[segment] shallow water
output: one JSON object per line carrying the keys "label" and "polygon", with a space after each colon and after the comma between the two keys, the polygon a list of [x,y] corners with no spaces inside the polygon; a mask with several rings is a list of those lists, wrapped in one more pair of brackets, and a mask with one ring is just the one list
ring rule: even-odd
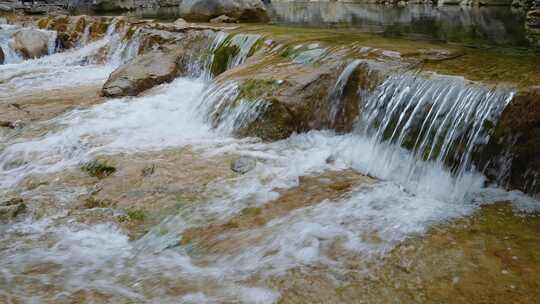
{"label": "shallow water", "polygon": [[[391,37],[403,37],[422,40],[431,40],[479,45],[485,44],[489,45],[528,46],[529,42],[526,37],[525,26],[525,11],[506,7],[487,6],[473,7],[466,7],[450,5],[440,6],[410,4],[404,7],[391,7],[372,4],[346,3],[340,2],[276,2],[267,6],[273,23],[313,27],[343,27],[359,29],[367,32],[382,33]],[[127,14],[139,17],[168,21],[175,21],[180,15],[177,8],[169,7],[165,8],[143,8]]]}

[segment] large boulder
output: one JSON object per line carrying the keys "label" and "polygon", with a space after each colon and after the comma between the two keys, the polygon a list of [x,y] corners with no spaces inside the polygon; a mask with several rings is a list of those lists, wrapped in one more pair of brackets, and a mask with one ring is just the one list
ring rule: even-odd
{"label": "large boulder", "polygon": [[104,85],[102,91],[103,95],[109,97],[134,96],[150,88],[159,84],[172,81],[176,77],[178,70],[178,62],[181,57],[177,52],[169,52],[155,51],[137,57],[133,60],[121,66],[112,73]]}
{"label": "large boulder", "polygon": [[38,58],[48,54],[48,47],[49,37],[44,32],[37,30],[32,30],[24,29],[26,30],[21,30],[15,33],[12,48],[20,54],[26,59],[33,58]]}
{"label": "large boulder", "polygon": [[184,0],[180,5],[180,13],[182,17],[189,20],[206,22],[221,15],[225,15],[231,18],[234,18],[242,22],[269,22],[269,17],[267,11],[261,0]]}

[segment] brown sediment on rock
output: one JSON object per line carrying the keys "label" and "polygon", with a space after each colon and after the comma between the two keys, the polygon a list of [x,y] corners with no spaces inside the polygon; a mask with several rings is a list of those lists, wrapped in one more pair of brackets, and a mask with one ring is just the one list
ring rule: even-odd
{"label": "brown sediment on rock", "polygon": [[235,246],[233,241],[219,237],[229,232],[248,231],[264,225],[272,220],[285,216],[294,210],[318,204],[326,200],[333,200],[338,199],[348,194],[353,189],[361,186],[375,183],[375,179],[362,175],[351,170],[345,170],[343,171],[331,171],[325,172],[319,175],[300,177],[298,186],[288,189],[276,189],[279,193],[279,198],[268,202],[259,207],[249,207],[244,209],[237,215],[225,223],[217,224],[212,224],[207,226],[192,228],[183,232],[180,241],[182,245],[186,245],[190,243],[210,251],[220,250],[226,248],[231,248]]}

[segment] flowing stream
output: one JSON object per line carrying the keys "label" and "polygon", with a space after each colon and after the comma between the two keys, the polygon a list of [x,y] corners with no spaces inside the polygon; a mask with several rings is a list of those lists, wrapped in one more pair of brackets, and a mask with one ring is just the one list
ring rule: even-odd
{"label": "flowing stream", "polygon": [[[39,136],[2,137],[0,153],[0,187],[7,192],[31,177],[57,176],[78,170],[81,164],[103,155],[111,156],[152,153],[189,147],[198,154],[209,158],[227,155],[243,155],[257,158],[256,168],[245,174],[208,183],[204,201],[186,206],[166,218],[134,242],[113,222],[90,224],[71,218],[65,208],[88,190],[81,187],[48,190],[43,194],[39,187],[21,194],[30,200],[49,195],[57,208],[45,216],[31,216],[12,224],[0,225],[0,298],[8,301],[67,303],[83,299],[90,302],[143,303],[277,303],[281,293],[264,282],[294,269],[327,269],[338,280],[347,273],[351,260],[362,260],[366,265],[389,252],[402,241],[425,232],[433,225],[472,214],[483,204],[499,199],[510,199],[521,209],[530,207],[531,199],[523,195],[484,186],[484,178],[471,163],[471,155],[489,139],[489,125],[495,123],[514,94],[510,89],[484,87],[459,78],[431,75],[402,74],[388,77],[368,97],[354,130],[346,134],[337,134],[330,130],[295,134],[284,140],[268,143],[252,138],[237,139],[233,135],[235,130],[256,119],[267,106],[266,101],[246,102],[224,111],[217,122],[210,119],[226,100],[236,99],[240,91],[235,82],[213,83],[207,69],[198,77],[178,78],[171,83],[159,86],[138,97],[107,99],[102,103],[73,110],[38,125],[47,130]],[[0,66],[0,102],[51,90],[102,84],[115,68],[134,57],[139,43],[137,36],[126,42],[113,23],[103,39],[89,42],[86,29],[80,47],[38,59],[22,60],[7,51],[7,64]],[[225,223],[246,208],[258,208],[281,196],[277,190],[298,187],[300,177],[349,169],[378,178],[377,182],[352,189],[347,195],[295,210],[252,229],[226,232],[219,240],[226,244],[214,250],[202,251],[178,244],[186,231],[202,227],[209,223]],[[241,50],[228,63],[229,68],[242,64],[260,38],[256,35],[239,35],[229,40],[218,34],[211,50],[226,42],[237,46]],[[335,100],[359,61],[355,61],[344,70],[335,87]],[[108,47],[104,64],[95,57],[103,47]],[[3,49],[7,39],[0,35]]]}

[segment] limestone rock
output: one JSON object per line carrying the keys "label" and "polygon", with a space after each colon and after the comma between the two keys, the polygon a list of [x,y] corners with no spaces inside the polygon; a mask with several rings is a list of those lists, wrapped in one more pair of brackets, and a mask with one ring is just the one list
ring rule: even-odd
{"label": "limestone rock", "polygon": [[102,89],[102,94],[109,97],[134,96],[150,88],[159,84],[172,81],[176,76],[178,69],[177,63],[180,57],[178,53],[172,52],[167,53],[159,51],[155,51],[137,57],[133,60],[119,67],[112,73]]}
{"label": "limestone rock", "polygon": [[48,54],[48,42],[49,38],[44,32],[36,30],[29,30],[25,29],[17,32],[14,36],[14,40],[12,48],[19,53],[25,58],[38,58]]}
{"label": "limestone rock", "polygon": [[180,5],[180,13],[182,17],[189,20],[206,22],[221,15],[225,15],[243,22],[269,22],[269,17],[266,8],[260,0],[184,0]]}

